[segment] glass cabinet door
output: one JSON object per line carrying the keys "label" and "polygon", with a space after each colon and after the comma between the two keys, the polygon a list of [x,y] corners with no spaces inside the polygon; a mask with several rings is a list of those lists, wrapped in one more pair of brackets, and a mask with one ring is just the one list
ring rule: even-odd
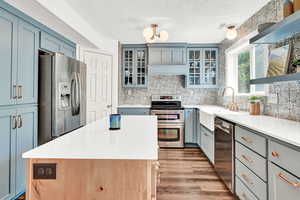
{"label": "glass cabinet door", "polygon": [[201,83],[201,67],[202,69],[201,49],[191,49],[190,48],[188,57],[189,69],[189,85],[200,85]]}
{"label": "glass cabinet door", "polygon": [[123,60],[124,70],[123,68],[124,78],[124,85],[133,85],[133,79],[134,55],[134,49],[125,49],[124,51],[123,58],[124,56]]}
{"label": "glass cabinet door", "polygon": [[146,51],[145,49],[137,49],[136,52],[136,65],[137,63],[136,70],[137,68],[136,77],[136,85],[140,86],[141,85],[145,85],[146,83]]}
{"label": "glass cabinet door", "polygon": [[204,49],[204,64],[203,81],[202,85],[216,85],[217,67],[217,49]]}
{"label": "glass cabinet door", "polygon": [[146,48],[124,48],[123,51],[123,86],[128,87],[133,87],[131,88],[138,87],[145,87],[147,83],[147,53]]}

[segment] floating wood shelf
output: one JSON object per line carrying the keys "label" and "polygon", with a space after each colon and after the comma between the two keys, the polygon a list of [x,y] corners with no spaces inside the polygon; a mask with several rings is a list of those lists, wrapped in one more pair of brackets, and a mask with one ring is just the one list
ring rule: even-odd
{"label": "floating wood shelf", "polygon": [[259,34],[250,39],[250,43],[253,44],[272,44],[283,40],[295,34],[300,32],[300,11],[298,11],[293,14],[279,22],[268,28]]}
{"label": "floating wood shelf", "polygon": [[293,73],[295,74],[290,74],[277,76],[273,77],[266,78],[262,78],[254,79],[250,80],[250,84],[254,85],[259,84],[268,84],[276,82],[291,81],[299,80],[300,82],[300,73]]}

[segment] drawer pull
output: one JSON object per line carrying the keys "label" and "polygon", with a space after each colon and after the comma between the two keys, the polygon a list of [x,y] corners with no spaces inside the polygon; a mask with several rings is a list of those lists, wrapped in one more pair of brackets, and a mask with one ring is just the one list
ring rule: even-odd
{"label": "drawer pull", "polygon": [[247,178],[249,177],[245,174],[241,174],[242,178],[249,184],[253,185],[254,183],[249,179],[251,178]]}
{"label": "drawer pull", "polygon": [[289,180],[287,180],[289,179],[285,177],[283,173],[279,173],[278,176],[278,177],[287,183],[291,185],[296,188],[300,188],[300,183],[296,183]]}
{"label": "drawer pull", "polygon": [[243,159],[250,163],[253,163],[254,161],[243,154],[241,155]]}
{"label": "drawer pull", "polygon": [[279,153],[277,152],[272,152],[272,156],[275,157],[279,158]]}
{"label": "drawer pull", "polygon": [[251,138],[241,137],[244,141],[250,144],[253,144],[253,140],[249,139]]}

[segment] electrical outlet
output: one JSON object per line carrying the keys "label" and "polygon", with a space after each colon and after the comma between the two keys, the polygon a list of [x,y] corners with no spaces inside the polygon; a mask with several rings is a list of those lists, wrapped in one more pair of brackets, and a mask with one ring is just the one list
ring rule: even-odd
{"label": "electrical outlet", "polygon": [[278,102],[277,95],[275,94],[270,94],[269,96],[268,94],[267,101],[269,104],[278,104]]}
{"label": "electrical outlet", "polygon": [[56,179],[56,163],[34,163],[33,166],[33,179]]}

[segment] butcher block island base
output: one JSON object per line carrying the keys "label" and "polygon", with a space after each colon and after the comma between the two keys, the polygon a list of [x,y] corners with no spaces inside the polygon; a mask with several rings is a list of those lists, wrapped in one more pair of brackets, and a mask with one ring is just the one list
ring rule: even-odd
{"label": "butcher block island base", "polygon": [[[155,200],[159,165],[158,161],[157,130],[157,119],[153,116],[122,116],[122,129],[118,132],[109,132],[106,119],[95,122],[64,136],[30,151],[25,153],[23,157],[27,159],[27,199],[30,200],[124,200]],[[46,177],[42,175],[46,173]]]}

